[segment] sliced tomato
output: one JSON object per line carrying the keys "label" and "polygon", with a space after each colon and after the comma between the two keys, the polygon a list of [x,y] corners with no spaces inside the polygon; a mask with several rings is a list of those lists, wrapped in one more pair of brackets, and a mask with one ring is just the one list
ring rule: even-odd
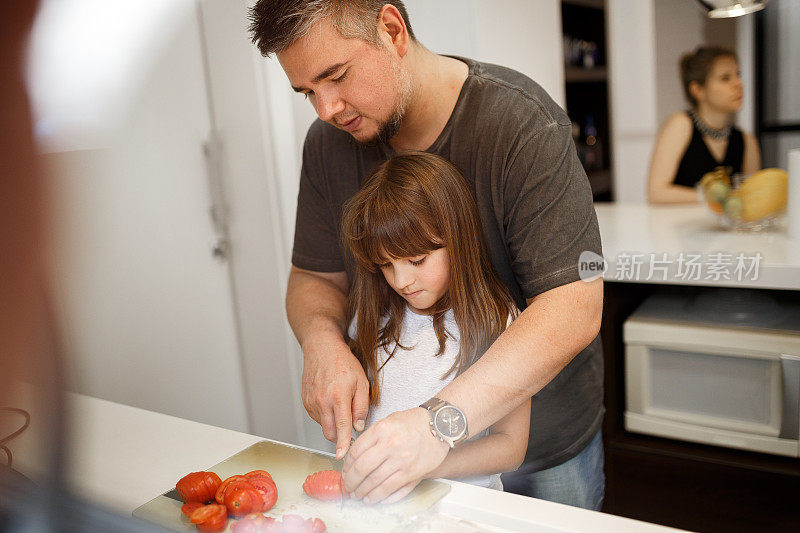
{"label": "sliced tomato", "polygon": [[218,516],[214,519],[200,524],[195,524],[198,531],[206,533],[218,533],[223,531],[226,529],[228,521],[227,517]]}
{"label": "sliced tomato", "polygon": [[184,504],[181,508],[182,513],[188,517],[189,517],[194,510],[204,505],[203,503],[195,502],[191,502]]}
{"label": "sliced tomato", "polygon": [[264,504],[263,496],[253,486],[248,483],[249,487],[244,486],[245,482],[231,484],[225,492],[225,497],[224,502],[229,514],[237,518],[256,512],[260,511]]}
{"label": "sliced tomato", "polygon": [[[225,504],[225,499],[230,492],[238,488],[243,488],[256,490],[254,485],[246,478],[243,479],[235,480],[226,487],[224,489],[222,497],[223,497],[223,504]],[[252,512],[257,512],[261,509],[257,509]]]}
{"label": "sliced tomato", "polygon": [[262,476],[249,476],[248,480],[262,495],[264,502],[261,511],[264,512],[269,511],[275,504],[278,498],[277,487],[274,481],[270,478]]}
{"label": "sliced tomato", "polygon": [[267,517],[267,522],[260,526],[259,533],[284,533],[284,529],[282,523],[271,517]]}
{"label": "sliced tomato", "polygon": [[231,530],[235,533],[260,533],[261,527],[267,523],[267,520],[265,516],[259,513],[252,513],[235,522]]}
{"label": "sliced tomato", "polygon": [[200,471],[188,474],[179,480],[176,485],[176,489],[181,500],[186,503],[193,502],[205,503],[213,499],[218,488],[222,482],[217,474],[213,472]]}
{"label": "sliced tomato", "polygon": [[247,477],[239,475],[235,475],[229,477],[222,481],[215,494],[215,499],[218,504],[224,504],[224,493],[226,489],[232,482],[237,481],[247,481]]}
{"label": "sliced tomato", "polygon": [[311,526],[308,520],[299,515],[293,514],[287,514],[282,517],[283,530],[288,533],[311,533]]}
{"label": "sliced tomato", "polygon": [[189,516],[191,522],[194,523],[199,531],[210,532],[216,532],[223,531],[227,525],[227,511],[224,505],[216,504],[209,504],[195,509]]}
{"label": "sliced tomato", "polygon": [[313,473],[307,477],[303,485],[303,489],[306,494],[316,499],[325,501],[336,500],[340,500],[344,497],[350,496],[344,487],[341,473],[335,470],[326,470]]}
{"label": "sliced tomato", "polygon": [[244,476],[249,478],[255,476],[261,476],[266,477],[272,480],[272,476],[265,470],[255,470],[244,474]]}

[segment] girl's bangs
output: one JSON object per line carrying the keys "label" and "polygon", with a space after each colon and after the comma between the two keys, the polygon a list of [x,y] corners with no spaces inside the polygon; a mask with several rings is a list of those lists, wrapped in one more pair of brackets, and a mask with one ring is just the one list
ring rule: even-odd
{"label": "girl's bangs", "polygon": [[445,245],[437,235],[438,231],[426,218],[413,210],[409,212],[376,210],[366,217],[363,238],[359,240],[356,258],[362,265],[372,271],[376,270],[376,266],[385,262],[389,258],[394,259],[422,255]]}

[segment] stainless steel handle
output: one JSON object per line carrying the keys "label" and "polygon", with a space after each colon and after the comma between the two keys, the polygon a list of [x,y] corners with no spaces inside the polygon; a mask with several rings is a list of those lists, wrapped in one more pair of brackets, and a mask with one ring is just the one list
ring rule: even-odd
{"label": "stainless steel handle", "polygon": [[783,405],[780,438],[791,439],[798,439],[800,424],[800,356],[785,354],[781,354],[781,364],[783,387]]}

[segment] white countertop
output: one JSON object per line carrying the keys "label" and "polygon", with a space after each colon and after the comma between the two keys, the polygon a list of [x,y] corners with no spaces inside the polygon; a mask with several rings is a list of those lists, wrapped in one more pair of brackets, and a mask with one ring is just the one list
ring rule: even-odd
{"label": "white countertop", "polygon": [[[69,404],[71,413],[68,455],[70,459],[68,479],[77,495],[128,515],[136,508],[169,489],[186,473],[210,467],[263,439],[258,437],[81,395],[69,395]],[[607,532],[611,533],[676,531],[672,529],[614,516],[453,482],[451,492],[434,508],[441,513],[514,531],[541,532]],[[42,418],[33,416],[31,430],[12,443],[16,468],[31,476],[36,476],[37,466],[26,450],[35,450],[36,422]]]}
{"label": "white countertop", "polygon": [[[796,290],[800,290],[800,241],[791,239],[787,236],[785,224],[763,232],[728,231],[719,226],[710,210],[701,205],[658,206],[636,203],[596,203],[596,208],[607,267],[603,279],[610,281]],[[689,267],[689,261],[701,266],[695,268]],[[743,269],[737,270],[740,255]]]}

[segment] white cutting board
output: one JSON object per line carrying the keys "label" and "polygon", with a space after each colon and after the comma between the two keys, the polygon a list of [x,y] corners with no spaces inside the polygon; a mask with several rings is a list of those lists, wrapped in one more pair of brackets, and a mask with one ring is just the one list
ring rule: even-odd
{"label": "white cutting board", "polygon": [[[216,465],[208,467],[199,464],[196,470],[214,471],[223,480],[232,475],[241,474],[258,469],[268,470],[279,489],[277,503],[266,515],[278,518],[284,514],[294,513],[307,517],[319,517],[326,523],[329,533],[347,532],[404,531],[417,515],[426,511],[448,493],[451,488],[448,484],[432,480],[424,480],[407,496],[397,504],[367,506],[355,500],[346,500],[343,505],[339,502],[320,502],[309,497],[302,491],[302,485],[308,475],[317,471],[331,469],[340,470],[342,464],[330,455],[271,441],[260,441]],[[195,531],[196,529],[180,511],[182,504],[174,489],[166,492],[134,510],[134,516],[176,531]]]}

